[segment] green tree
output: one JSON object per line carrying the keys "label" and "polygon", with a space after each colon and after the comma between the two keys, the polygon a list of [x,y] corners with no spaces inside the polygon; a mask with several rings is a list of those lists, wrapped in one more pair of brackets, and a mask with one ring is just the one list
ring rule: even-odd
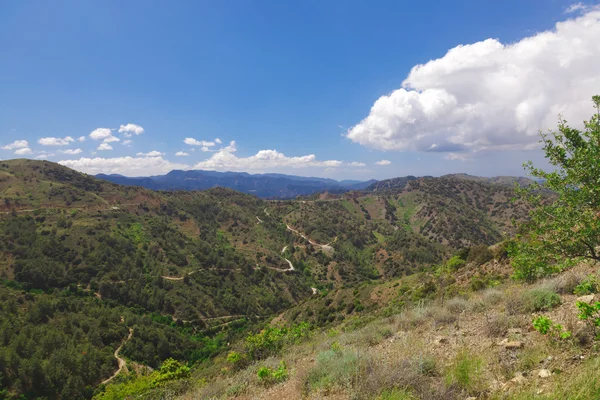
{"label": "green tree", "polygon": [[[548,161],[554,168],[550,173],[535,167],[531,161],[525,164],[525,168],[538,182],[527,187],[519,189],[519,193],[534,206],[531,212],[531,219],[525,228],[525,233],[519,236],[510,250],[516,278],[530,281],[561,268],[578,259],[588,259],[600,261],[599,244],[600,246],[600,96],[593,96],[592,100],[596,111],[589,121],[585,121],[583,131],[567,126],[567,121],[560,117],[557,131],[541,133],[544,153]],[[552,202],[548,201],[548,190],[556,195]]]}

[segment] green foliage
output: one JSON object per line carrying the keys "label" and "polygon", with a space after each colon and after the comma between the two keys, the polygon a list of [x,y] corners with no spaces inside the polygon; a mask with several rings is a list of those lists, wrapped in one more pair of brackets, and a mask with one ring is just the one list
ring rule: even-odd
{"label": "green foliage", "polygon": [[264,385],[270,386],[274,384],[283,382],[288,379],[288,372],[286,363],[282,360],[277,368],[275,369],[264,366],[259,368],[257,372],[257,376],[259,381]]}
{"label": "green foliage", "polygon": [[550,330],[552,326],[552,322],[549,317],[542,316],[538,316],[540,317],[535,318],[532,323],[534,328],[539,332],[544,335],[546,335]]}
{"label": "green foliage", "polygon": [[134,376],[129,379],[126,379],[118,383],[114,383],[107,386],[103,392],[100,392],[94,396],[93,400],[119,400],[138,397],[150,391],[155,388],[152,376]]}
{"label": "green foliage", "polygon": [[446,383],[449,385],[454,384],[470,393],[477,392],[481,386],[482,380],[482,363],[481,359],[465,350],[458,353],[448,371],[446,378]]}
{"label": "green foliage", "polygon": [[260,332],[256,334],[249,334],[245,341],[245,347],[248,354],[251,359],[256,360],[263,359],[269,356],[276,354],[282,349],[285,344],[297,343],[310,335],[311,328],[308,323],[304,322],[299,324],[294,325],[290,328],[285,327],[269,326],[264,329]]}
{"label": "green foliage", "polygon": [[542,277],[550,275],[558,270],[556,266],[553,262],[554,258],[552,257],[543,250],[544,244],[531,238],[526,242],[522,237],[511,242],[508,247],[508,253],[513,269],[513,278],[517,280],[524,281],[531,283]]}
{"label": "green foliage", "polygon": [[590,304],[583,302],[577,301],[576,305],[579,311],[578,317],[591,327],[595,332],[597,337],[599,336],[600,320],[600,302],[595,302],[594,304]]}
{"label": "green foliage", "polygon": [[573,293],[579,296],[586,295],[598,292],[599,284],[597,277],[594,275],[588,275],[583,281],[574,288]]}
{"label": "green foliage", "polygon": [[190,368],[176,360],[169,358],[164,361],[159,370],[158,373],[154,373],[153,375],[152,384],[158,386],[163,385],[167,382],[175,380],[185,379],[190,376]]}
{"label": "green foliage", "polygon": [[[534,208],[531,212],[531,221],[526,227],[525,232],[518,240],[518,245],[513,248],[512,256],[517,258],[513,262],[516,278],[531,281],[544,274],[552,271],[563,262],[578,258],[600,260],[597,250],[600,245],[600,183],[597,178],[600,174],[600,95],[592,98],[596,112],[588,121],[584,122],[585,129],[581,131],[568,126],[566,120],[560,119],[557,131],[542,134],[543,149],[548,162],[554,167],[551,173],[535,167],[530,161],[525,166],[531,176],[541,181],[518,191]],[[556,199],[550,203],[546,202],[542,193],[549,190],[556,195]]]}
{"label": "green foliage", "polygon": [[232,366],[235,371],[239,370],[245,367],[248,363],[248,361],[246,355],[234,351],[230,351],[227,356],[227,360]]}
{"label": "green foliage", "polygon": [[100,392],[94,396],[94,400],[119,400],[140,397],[154,389],[165,386],[174,381],[190,378],[190,368],[175,360],[171,359],[166,359],[160,369],[151,373],[150,375],[140,376],[133,375],[118,382],[110,384],[104,388],[104,391]]}
{"label": "green foliage", "polygon": [[552,339],[556,341],[561,340],[565,340],[571,338],[572,334],[570,331],[565,330],[561,324],[555,323],[548,317],[544,316],[539,316],[532,321],[533,327],[540,333],[544,335],[549,335]]}
{"label": "green foliage", "polygon": [[446,268],[451,271],[456,271],[465,265],[465,260],[460,257],[459,255],[455,255],[446,262]]}

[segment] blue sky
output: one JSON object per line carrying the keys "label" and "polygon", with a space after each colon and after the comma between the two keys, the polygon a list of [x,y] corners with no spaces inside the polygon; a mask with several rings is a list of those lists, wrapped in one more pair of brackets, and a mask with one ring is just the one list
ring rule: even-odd
{"label": "blue sky", "polygon": [[465,172],[481,175],[522,174],[521,162],[530,159],[542,163],[536,131],[553,127],[559,112],[575,123],[592,114],[590,95],[600,93],[599,51],[600,13],[593,3],[551,0],[422,2],[406,1],[176,1],[96,1],[25,1],[0,3],[0,158],[46,158],[89,173],[158,174],[176,168],[190,168],[284,173],[358,179]]}

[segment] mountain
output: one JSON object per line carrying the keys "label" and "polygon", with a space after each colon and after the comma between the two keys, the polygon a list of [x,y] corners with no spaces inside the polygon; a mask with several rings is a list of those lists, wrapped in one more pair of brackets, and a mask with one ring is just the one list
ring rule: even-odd
{"label": "mountain", "polygon": [[[211,364],[232,343],[263,327],[271,318],[313,300],[318,293],[358,290],[365,284],[410,276],[441,264],[460,249],[494,244],[516,230],[510,220],[524,220],[528,208],[509,201],[513,194],[511,187],[455,178],[399,178],[385,190],[330,193],[323,199],[267,200],[221,187],[200,191],[154,191],[134,186],[124,186],[84,174],[48,161],[10,160],[0,162],[0,346],[0,389],[29,398],[41,397],[67,399],[90,398],[100,383],[116,372],[119,364],[113,354],[118,349],[132,369],[157,368],[170,357],[200,369]],[[200,173],[200,177],[193,171],[174,171],[170,174],[185,182],[213,174],[220,179],[227,177],[293,181],[282,177],[256,177],[243,174]],[[311,310],[314,320],[326,324],[336,320],[327,307]]]}
{"label": "mountain", "polygon": [[370,191],[377,191],[389,189],[403,189],[409,181],[418,179],[413,176],[407,176],[405,177],[399,177],[380,181],[376,181],[365,187],[365,190]]}
{"label": "mountain", "polygon": [[466,180],[471,180],[475,181],[488,183],[493,184],[508,185],[512,186],[516,183],[522,186],[528,186],[535,182],[529,178],[521,177],[507,176],[485,177],[474,176],[462,173],[458,174],[452,174],[444,175],[443,177],[459,179]]}
{"label": "mountain", "polygon": [[204,190],[216,187],[230,188],[245,193],[250,193],[262,198],[294,198],[301,195],[309,195],[320,191],[339,192],[362,189],[376,181],[372,180],[366,182],[356,181],[347,181],[339,182],[332,179],[311,177],[304,177],[274,173],[264,174],[252,174],[236,172],[224,172],[193,170],[186,171],[174,170],[165,175],[129,178],[119,175],[113,175],[97,174],[97,178],[124,185],[137,186],[155,190]]}

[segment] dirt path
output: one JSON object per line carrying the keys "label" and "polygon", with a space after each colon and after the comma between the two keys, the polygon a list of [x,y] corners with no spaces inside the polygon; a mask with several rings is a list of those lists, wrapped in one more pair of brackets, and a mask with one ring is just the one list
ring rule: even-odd
{"label": "dirt path", "polygon": [[287,271],[295,271],[295,269],[291,261],[286,258],[285,257],[285,261],[289,264],[289,270]]}
{"label": "dirt path", "polygon": [[257,223],[259,224],[264,222],[257,216],[256,215],[256,219],[259,221]]}
{"label": "dirt path", "polygon": [[320,244],[312,240],[299,231],[292,228],[287,224],[286,225],[287,229],[294,233],[295,233],[300,236],[306,240],[312,245],[317,247],[321,247],[324,251],[328,252],[332,252],[334,251],[333,247],[329,244]]}
{"label": "dirt path", "polygon": [[120,346],[115,350],[114,355],[118,362],[118,368],[117,370],[112,376],[101,382],[104,385],[108,383],[112,380],[121,372],[125,369],[127,372],[126,360],[119,356],[119,353],[125,343],[131,339],[133,333],[133,329],[131,327],[129,330],[129,334],[126,340],[122,342]]}
{"label": "dirt path", "polygon": [[[73,210],[96,211],[111,211],[120,210],[120,207],[122,207],[138,205],[140,203],[125,203],[127,204],[122,204],[111,206],[105,209],[103,208],[99,208],[73,207],[40,207],[36,209],[28,209],[14,210],[14,212],[19,213],[27,213],[34,212],[40,210]],[[9,211],[4,211],[0,212],[0,214],[12,214],[13,210]],[[105,202],[107,201],[103,199]]]}

